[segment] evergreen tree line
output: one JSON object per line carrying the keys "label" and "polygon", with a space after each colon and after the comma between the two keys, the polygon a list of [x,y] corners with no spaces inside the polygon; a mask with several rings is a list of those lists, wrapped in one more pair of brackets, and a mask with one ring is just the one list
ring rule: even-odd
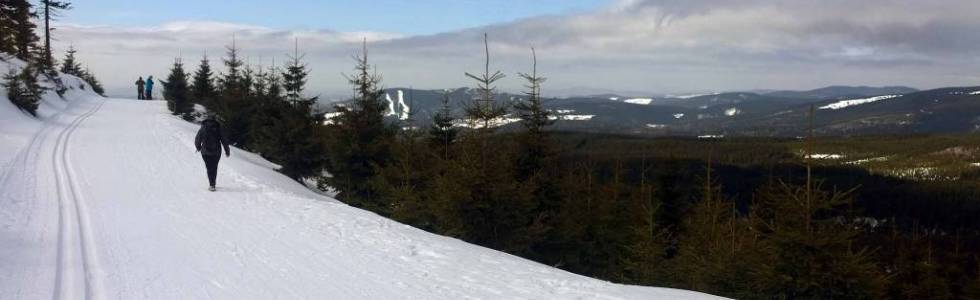
{"label": "evergreen tree line", "polygon": [[[52,56],[51,45],[51,33],[54,28],[50,26],[50,22],[59,16],[60,12],[72,8],[68,1],[41,0],[38,7],[26,0],[0,1],[0,47],[1,59],[8,55],[26,62],[26,66],[18,70],[10,69],[3,77],[4,81],[2,85],[6,90],[11,102],[24,111],[34,115],[43,94],[47,89],[37,82],[39,77],[50,83],[61,97],[69,87],[65,86],[57,71],[58,63]],[[104,93],[100,83],[90,71],[81,69],[74,59],[75,49],[69,49],[66,60],[62,65],[62,73],[76,75],[85,81],[100,95]],[[35,17],[43,20],[44,45],[38,45],[41,39],[36,33],[37,26],[34,22]],[[67,69],[73,72],[63,72]]]}
{"label": "evergreen tree line", "polygon": [[[565,159],[549,128],[553,119],[541,103],[541,86],[546,80],[538,74],[533,48],[530,72],[518,74],[526,89],[524,98],[512,107],[494,100],[496,83],[506,77],[499,71],[491,72],[488,48],[483,72],[465,75],[476,82],[475,97],[465,102],[462,116],[453,116],[448,97],[428,128],[386,120],[381,77],[372,71],[365,48],[349,81],[354,90],[353,102],[336,108],[339,113],[326,128],[326,173],[320,180],[321,188],[335,190],[338,199],[419,228],[511,253],[573,272],[624,283],[677,287],[739,298],[871,299],[878,298],[948,299],[980,297],[980,266],[976,252],[954,249],[978,249],[963,241],[977,241],[977,231],[957,233],[957,240],[924,229],[900,230],[894,221],[889,230],[864,215],[854,204],[856,190],[829,189],[811,175],[809,163],[804,177],[775,178],[751,192],[752,203],[740,203],[725,195],[709,161],[699,182],[677,183],[678,173],[691,172],[671,163],[627,165],[622,161],[602,162],[587,158]],[[495,125],[506,115],[518,116],[522,129],[517,132],[497,132]],[[924,250],[922,244],[936,243]]]}
{"label": "evergreen tree line", "polygon": [[245,65],[238,47],[234,41],[227,49],[226,57],[222,61],[225,68],[223,74],[215,74],[211,69],[211,62],[205,54],[193,75],[186,72],[181,59],[175,59],[167,79],[161,81],[164,87],[163,94],[172,113],[186,120],[193,120],[198,117],[193,104],[200,104],[222,121],[225,134],[232,145],[257,153],[281,166],[279,171],[298,181],[319,176],[323,166],[324,139],[322,135],[322,115],[313,110],[318,97],[307,97],[304,92],[308,70],[297,47],[292,55],[288,55],[286,64],[281,68],[274,63],[268,68]]}
{"label": "evergreen tree line", "polygon": [[[948,234],[924,227],[904,228],[894,221],[880,224],[855,205],[858,190],[836,190],[811,175],[808,163],[805,175],[771,176],[768,182],[751,189],[748,203],[725,194],[710,153],[703,169],[692,168],[680,160],[625,160],[602,156],[602,152],[569,155],[549,128],[554,119],[542,103],[542,86],[547,80],[537,73],[537,57],[532,48],[529,72],[516,76],[525,83],[524,98],[512,106],[495,101],[496,85],[506,75],[492,70],[488,47],[482,72],[463,74],[476,82],[474,99],[463,99],[462,115],[455,115],[448,93],[431,125],[387,119],[382,78],[370,64],[366,45],[355,59],[355,68],[346,78],[352,89],[352,100],[336,106],[338,114],[327,121],[312,109],[317,98],[303,96],[308,70],[296,50],[284,68],[245,66],[234,42],[223,59],[224,71],[215,76],[206,56],[193,74],[184,73],[182,61],[176,60],[164,88],[172,112],[185,118],[194,118],[191,103],[200,103],[221,117],[233,145],[253,151],[282,166],[279,171],[296,180],[317,179],[319,189],[336,193],[336,199],[428,231],[458,238],[581,274],[624,283],[676,287],[739,298],[868,299],[872,298],[939,299],[974,298],[980,296],[980,241],[976,227]],[[499,132],[496,127],[506,115],[519,117],[522,130]]]}

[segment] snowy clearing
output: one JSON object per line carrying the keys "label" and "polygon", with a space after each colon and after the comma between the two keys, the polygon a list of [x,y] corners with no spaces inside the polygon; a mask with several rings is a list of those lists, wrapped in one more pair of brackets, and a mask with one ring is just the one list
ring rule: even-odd
{"label": "snowy clearing", "polygon": [[[811,154],[809,158],[816,159],[837,160],[845,158],[845,156],[840,154]],[[804,156],[805,158],[805,154],[800,154]]]}
{"label": "snowy clearing", "polygon": [[335,122],[334,118],[339,116],[342,115],[342,112],[329,112],[323,114],[323,118],[324,118],[323,124],[327,125],[334,124]]}
{"label": "snowy clearing", "polygon": [[886,161],[890,158],[886,157],[875,157],[871,158],[868,158],[856,160],[848,162],[846,163],[849,164],[863,164],[871,162],[877,162]]}
{"label": "snowy clearing", "polygon": [[903,95],[886,95],[882,96],[879,96],[867,98],[859,99],[844,100],[819,107],[820,110],[828,109],[835,110],[857,105],[859,105],[873,102],[901,97]]}
{"label": "snowy clearing", "polygon": [[573,121],[588,121],[595,117],[595,115],[562,115],[558,116],[554,116],[554,119],[558,120]]}
{"label": "snowy clearing", "polygon": [[653,99],[651,98],[630,98],[632,99],[628,99],[624,100],[624,102],[634,104],[644,105],[648,105],[652,103]]}

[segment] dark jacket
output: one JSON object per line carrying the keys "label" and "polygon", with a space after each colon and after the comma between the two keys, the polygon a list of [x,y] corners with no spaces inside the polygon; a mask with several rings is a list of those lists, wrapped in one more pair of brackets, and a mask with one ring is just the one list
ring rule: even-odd
{"label": "dark jacket", "polygon": [[221,124],[217,121],[213,119],[208,119],[204,121],[195,138],[195,145],[198,151],[201,151],[203,155],[216,156],[220,156],[222,146],[227,156],[230,154],[230,148],[224,135],[221,129]]}
{"label": "dark jacket", "polygon": [[136,86],[140,89],[144,89],[145,81],[141,78],[135,82]]}

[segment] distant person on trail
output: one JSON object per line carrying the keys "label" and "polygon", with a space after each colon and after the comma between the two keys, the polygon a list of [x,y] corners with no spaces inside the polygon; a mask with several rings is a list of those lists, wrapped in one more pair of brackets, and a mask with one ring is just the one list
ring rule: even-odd
{"label": "distant person on trail", "polygon": [[149,76],[148,77],[145,83],[145,94],[144,99],[147,100],[152,100],[152,90],[154,82],[153,81],[153,75]]}
{"label": "distant person on trail", "polygon": [[145,96],[144,95],[144,90],[145,82],[142,77],[141,75],[138,80],[135,83],[137,87],[138,96],[138,100],[143,100]]}
{"label": "distant person on trail", "polygon": [[210,115],[202,123],[202,125],[195,138],[195,144],[197,151],[202,153],[203,160],[204,160],[210,185],[209,191],[216,191],[216,183],[215,185],[218,164],[220,160],[221,149],[223,148],[226,156],[230,156],[230,148],[221,130],[221,125],[216,119],[215,115]]}

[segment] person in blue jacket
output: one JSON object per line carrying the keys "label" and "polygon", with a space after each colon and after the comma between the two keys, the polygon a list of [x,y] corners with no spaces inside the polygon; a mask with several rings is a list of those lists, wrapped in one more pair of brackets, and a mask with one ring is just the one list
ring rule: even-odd
{"label": "person in blue jacket", "polygon": [[153,81],[153,76],[151,75],[146,79],[145,86],[145,97],[143,97],[147,100],[152,100],[152,90],[154,82]]}

